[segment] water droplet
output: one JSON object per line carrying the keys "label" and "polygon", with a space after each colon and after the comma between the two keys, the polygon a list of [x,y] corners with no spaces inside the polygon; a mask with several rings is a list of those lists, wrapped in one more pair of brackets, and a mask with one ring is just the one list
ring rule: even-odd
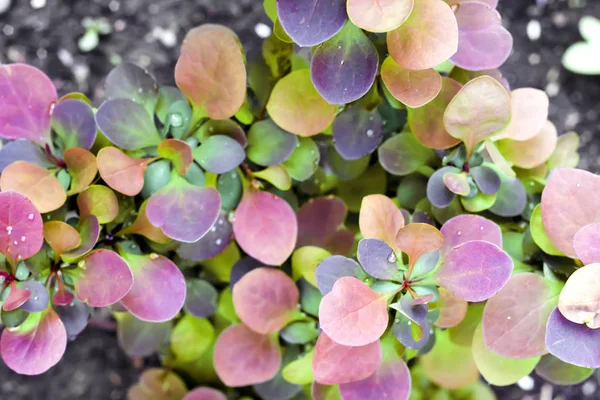
{"label": "water droplet", "polygon": [[77,266],[83,269],[85,269],[86,265],[85,260],[80,260],[82,261],[79,261],[77,265],[79,265]]}
{"label": "water droplet", "polygon": [[343,65],[344,64],[344,60],[341,60],[340,65]]}
{"label": "water droplet", "polygon": [[366,135],[369,137],[373,137],[374,133],[375,132],[371,129],[369,129],[366,131]]}
{"label": "water droplet", "polygon": [[27,220],[31,220],[30,221],[34,219],[34,214],[32,213],[30,213],[27,218],[29,219]]}
{"label": "water droplet", "polygon": [[22,260],[22,256],[20,255],[18,255],[17,258],[17,260]]}
{"label": "water droplet", "polygon": [[576,186],[579,188],[581,187],[581,184],[579,183],[578,182]]}
{"label": "water droplet", "polygon": [[210,126],[212,127],[209,127],[209,132],[213,132],[214,131],[214,127]]}
{"label": "water droplet", "polygon": [[13,228],[12,226],[8,226],[7,225],[6,230],[9,236],[10,235],[11,235]]}
{"label": "water droplet", "polygon": [[462,234],[461,230],[460,232],[459,230],[457,233],[458,236],[461,236]]}
{"label": "water droplet", "polygon": [[35,301],[37,301],[39,298],[39,296],[36,296],[32,299]]}
{"label": "water droplet", "polygon": [[483,231],[484,229],[484,227],[482,226],[480,226],[480,230]]}
{"label": "water droplet", "polygon": [[409,326],[413,324],[412,323],[411,321],[408,321],[408,324]]}
{"label": "water droplet", "polygon": [[143,90],[140,86],[140,88],[138,88],[138,92],[140,95],[143,91]]}
{"label": "water droplet", "polygon": [[154,253],[151,253],[153,254],[149,254],[151,255],[149,256],[151,260],[155,260],[159,258],[158,254]]}
{"label": "water droplet", "polygon": [[509,320],[512,318],[509,316],[506,318]]}
{"label": "water droplet", "polygon": [[183,122],[183,118],[182,118],[181,114],[177,113],[173,113],[175,114],[172,114],[170,120],[171,126],[175,127],[179,127],[182,126]]}
{"label": "water droplet", "polygon": [[21,237],[21,242],[25,242],[26,241],[26,237],[24,236]]}
{"label": "water droplet", "polygon": [[216,230],[216,227],[214,226],[212,227],[211,227],[210,231],[213,232],[217,231]]}
{"label": "water droplet", "polygon": [[56,104],[55,102],[52,102],[49,108],[49,112],[48,115],[51,116],[52,116],[53,112],[55,108]]}
{"label": "water droplet", "polygon": [[222,241],[220,238],[216,240],[215,243],[217,246],[221,245]]}
{"label": "water droplet", "polygon": [[13,243],[15,246],[18,245],[18,241],[13,241]]}
{"label": "water droplet", "polygon": [[232,178],[235,179],[237,178],[237,173],[235,172],[234,171],[231,175]]}
{"label": "water droplet", "polygon": [[393,252],[389,254],[387,260],[390,263],[395,263],[396,261],[396,256],[394,252]]}
{"label": "water droplet", "polygon": [[338,45],[338,49],[341,49],[343,47],[340,45]]}
{"label": "water droplet", "polygon": [[224,223],[225,222],[221,219],[219,219],[218,223],[219,225],[223,225]]}
{"label": "water droplet", "polygon": [[531,180],[529,184],[531,184],[529,185],[533,187],[534,185],[535,187],[535,183],[532,181]]}

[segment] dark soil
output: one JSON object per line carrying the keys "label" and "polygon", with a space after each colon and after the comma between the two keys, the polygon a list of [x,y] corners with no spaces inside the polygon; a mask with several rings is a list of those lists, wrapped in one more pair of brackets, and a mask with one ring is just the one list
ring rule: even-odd
{"label": "dark soil", "polygon": [[[0,0],[0,62],[27,62],[44,70],[55,82],[60,92],[83,91],[97,101],[101,98],[101,82],[116,62],[129,61],[148,68],[161,84],[173,84],[173,71],[183,37],[190,28],[208,22],[225,24],[237,32],[247,52],[260,45],[260,40],[253,29],[258,22],[269,23],[262,10],[262,1],[258,0]],[[565,70],[561,65],[562,54],[569,45],[581,39],[576,25],[583,14],[600,17],[600,0],[500,0],[499,10],[515,39],[514,52],[502,70],[514,88],[528,86],[546,90],[551,97],[551,118],[561,132],[575,130],[582,135],[581,167],[600,173],[600,133],[598,123],[600,119],[600,77],[576,75]],[[86,399],[93,400],[125,399],[127,387],[136,381],[139,371],[118,346],[115,334],[96,328],[88,328],[82,335],[70,344],[62,361],[43,376],[35,377],[18,376],[0,363],[0,399],[27,400],[47,399],[58,400]],[[552,386],[535,377],[535,386],[526,392],[517,386],[496,389],[500,399],[599,399],[596,377],[590,379],[586,384],[569,387]],[[97,48],[85,54],[78,49],[77,41],[86,32],[81,23],[86,18],[106,18],[113,31],[101,37]],[[527,34],[527,27],[533,19],[541,24],[541,37],[532,41]],[[6,11],[3,6],[12,2]]]}

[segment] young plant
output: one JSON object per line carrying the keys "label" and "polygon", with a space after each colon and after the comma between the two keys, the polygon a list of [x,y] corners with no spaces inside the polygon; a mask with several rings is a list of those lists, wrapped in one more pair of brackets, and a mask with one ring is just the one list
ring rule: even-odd
{"label": "young plant", "polygon": [[596,176],[576,169],[578,138],[574,132],[560,136],[548,118],[549,97],[535,88],[510,89],[498,69],[511,52],[512,38],[501,24],[495,1],[375,0],[321,1],[265,0],[274,31],[257,53],[245,54],[236,35],[226,27],[209,24],[191,30],[185,38],[175,72],[176,87],[159,86],[148,72],[131,64],[118,65],[106,79],[103,102],[96,109],[83,94],[71,93],[59,98],[50,80],[35,68],[18,64],[0,66],[0,136],[8,141],[0,151],[0,250],[4,257],[0,274],[3,278],[0,351],[7,365],[19,373],[40,374],[59,362],[67,342],[84,330],[93,307],[110,307],[121,347],[133,358],[159,354],[163,367],[146,370],[128,394],[133,399],[315,398],[322,399],[494,397],[479,375],[493,385],[511,385],[534,370],[553,383],[568,384],[584,380],[598,365],[596,337],[598,255],[594,245],[597,234]]}

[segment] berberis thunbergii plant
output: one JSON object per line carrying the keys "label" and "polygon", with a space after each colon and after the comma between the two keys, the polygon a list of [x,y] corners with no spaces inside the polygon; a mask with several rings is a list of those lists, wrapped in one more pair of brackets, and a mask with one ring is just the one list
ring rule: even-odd
{"label": "berberis thunbergii plant", "polygon": [[512,49],[512,37],[502,26],[495,1],[389,0],[265,0],[265,10],[273,22],[273,32],[257,54],[245,54],[235,33],[220,25],[203,25],[187,33],[175,71],[176,87],[158,85],[149,73],[131,64],[119,64],[106,79],[103,102],[96,108],[81,92],[59,96],[50,79],[38,69],[22,64],[0,65],[0,136],[6,140],[0,154],[0,236],[3,331],[0,344],[3,361],[14,371],[31,375],[43,373],[59,362],[68,341],[83,331],[94,308],[107,306],[117,322],[119,343],[132,358],[158,353],[164,367],[147,370],[129,393],[129,399],[221,400],[226,399],[487,399],[495,397],[485,382],[509,386],[533,371],[556,384],[572,384],[586,379],[600,364],[600,211],[600,177],[577,169],[577,134],[559,135],[548,117],[549,100],[544,92],[530,87],[511,90],[498,70]]}

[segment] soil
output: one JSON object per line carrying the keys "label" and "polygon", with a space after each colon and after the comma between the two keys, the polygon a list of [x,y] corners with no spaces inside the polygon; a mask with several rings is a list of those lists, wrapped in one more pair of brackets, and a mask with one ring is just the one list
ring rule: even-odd
{"label": "soil", "polygon": [[[0,63],[27,62],[44,70],[54,81],[60,92],[81,91],[92,97],[97,103],[102,94],[101,83],[115,63],[128,60],[149,69],[161,84],[173,84],[173,70],[185,32],[197,25],[208,22],[225,24],[237,32],[247,52],[261,45],[255,29],[258,23],[269,24],[259,0],[0,0]],[[561,133],[574,130],[581,134],[581,167],[600,173],[600,133],[598,124],[600,117],[600,76],[580,76],[567,71],[561,66],[561,55],[569,45],[581,39],[576,25],[583,14],[600,17],[600,0],[500,0],[499,10],[514,38],[514,52],[502,70],[513,88],[529,86],[546,90],[551,99],[550,117]],[[87,399],[91,400],[126,399],[126,389],[138,379],[139,371],[131,360],[119,349],[114,332],[88,327],[68,348],[61,362],[44,375],[36,377],[18,376],[0,362],[0,399],[27,400],[47,399],[60,400]],[[506,388],[494,388],[500,399],[548,400],[553,399],[600,399],[595,375],[585,383],[569,387],[553,386],[534,376],[533,388],[530,381]],[[111,32],[101,36],[96,49],[83,53],[78,47],[78,41],[86,31],[82,24],[85,18],[102,19],[111,27]],[[535,36],[537,24],[542,30],[539,38]]]}

